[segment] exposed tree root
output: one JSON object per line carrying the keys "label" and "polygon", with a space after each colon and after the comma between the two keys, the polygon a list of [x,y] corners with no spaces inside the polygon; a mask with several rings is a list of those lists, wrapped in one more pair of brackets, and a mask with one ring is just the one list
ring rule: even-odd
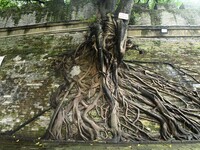
{"label": "exposed tree root", "polygon": [[[51,101],[51,105],[55,110],[45,137],[53,139],[78,140],[108,140],[112,142],[129,141],[160,140],[169,140],[173,139],[180,140],[196,140],[200,138],[200,98],[197,92],[192,91],[175,82],[170,81],[159,75],[143,68],[132,61],[122,61],[123,56],[122,49],[125,49],[126,39],[118,41],[116,34],[118,33],[118,27],[122,22],[116,22],[110,14],[103,25],[97,24],[91,28],[91,33],[83,44],[80,45],[73,55],[66,53],[58,58],[54,63],[55,68],[63,74],[65,83],[60,86],[55,93],[52,94]],[[122,47],[118,50],[117,43]]]}

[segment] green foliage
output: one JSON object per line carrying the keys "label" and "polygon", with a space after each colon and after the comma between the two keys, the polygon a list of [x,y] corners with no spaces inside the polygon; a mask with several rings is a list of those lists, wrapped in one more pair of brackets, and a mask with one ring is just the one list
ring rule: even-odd
{"label": "green foliage", "polygon": [[144,3],[148,4],[149,8],[152,9],[154,8],[156,4],[175,4],[176,6],[180,6],[182,4],[181,0],[134,0],[135,3],[139,3],[143,4],[141,3],[145,4]]}
{"label": "green foliage", "polygon": [[0,10],[2,10],[12,7],[16,6],[19,4],[15,1],[13,0],[0,0]]}
{"label": "green foliage", "polygon": [[[86,20],[86,22],[90,23],[94,23],[97,22],[97,17],[98,16],[94,15],[93,16]],[[81,19],[83,21],[86,19]]]}

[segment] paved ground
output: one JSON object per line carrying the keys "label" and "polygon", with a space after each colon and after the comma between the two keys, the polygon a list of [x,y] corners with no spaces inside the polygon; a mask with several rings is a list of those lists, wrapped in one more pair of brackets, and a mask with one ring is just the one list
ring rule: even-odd
{"label": "paved ground", "polygon": [[80,150],[78,149],[83,150],[200,150],[200,143],[195,143],[197,144],[192,143],[194,144],[146,144],[148,145],[144,144],[128,145],[88,145],[81,145],[65,146],[61,146],[52,148],[52,150]]}
{"label": "paved ground", "polygon": [[94,144],[86,145],[65,145],[50,148],[53,150],[200,150],[200,143],[185,144],[181,143],[182,144],[138,144],[130,145],[132,144],[120,145],[105,145],[107,144],[99,145],[92,145]]}
{"label": "paved ground", "polygon": [[167,143],[157,144],[159,143],[151,144],[107,144],[101,143],[103,144],[95,143],[70,143],[66,144],[66,143],[50,142],[43,142],[39,140],[35,140],[30,142],[26,142],[16,139],[4,140],[6,139],[0,139],[0,150],[48,150],[200,150],[200,142],[192,143]]}

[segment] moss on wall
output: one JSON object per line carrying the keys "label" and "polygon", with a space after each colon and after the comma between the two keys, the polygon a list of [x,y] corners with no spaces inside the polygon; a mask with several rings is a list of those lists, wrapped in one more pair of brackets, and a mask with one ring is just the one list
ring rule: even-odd
{"label": "moss on wall", "polygon": [[161,15],[160,15],[162,11],[163,10],[159,11],[161,10],[154,11],[156,10],[151,10],[149,11],[151,18],[151,24],[154,25],[161,25]]}
{"label": "moss on wall", "polygon": [[[55,74],[55,71],[51,65],[53,60],[56,56],[69,50],[74,50],[84,39],[84,33],[55,33],[57,34],[34,35],[30,35],[14,37],[0,38],[0,56],[5,56],[3,62],[0,66],[0,101],[3,103],[0,107],[3,113],[0,114],[0,120],[10,118],[12,122],[1,123],[0,128],[1,132],[12,129],[16,125],[21,124],[26,120],[31,118],[35,114],[44,109],[48,107],[50,95],[63,81],[61,77],[57,71]],[[37,136],[41,136],[45,130],[47,126],[50,116],[49,117],[49,113],[41,118],[38,118],[37,122],[33,122],[30,126],[28,126],[16,134],[21,134],[25,136],[29,136],[34,137],[33,133],[37,133]]]}
{"label": "moss on wall", "polygon": [[[19,25],[25,25],[32,24],[50,22],[58,22],[65,21],[69,20],[69,15],[70,17],[69,11],[69,7],[65,6],[65,5],[61,7],[58,8],[50,2],[47,2],[45,7],[42,6],[38,4],[25,4],[20,7],[12,7],[5,10],[0,11],[0,18],[4,18],[3,19],[6,25],[7,21],[8,23],[9,18],[11,22],[14,22],[14,27],[15,25],[16,27],[19,23],[21,18],[22,24]],[[28,17],[24,18],[22,17],[26,15]],[[12,27],[13,25],[8,25],[6,26]],[[24,24],[23,23],[24,21]]]}

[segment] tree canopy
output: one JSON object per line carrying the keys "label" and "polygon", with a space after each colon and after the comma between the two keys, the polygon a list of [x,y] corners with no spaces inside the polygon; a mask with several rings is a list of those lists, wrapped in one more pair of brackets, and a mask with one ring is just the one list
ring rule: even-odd
{"label": "tree canopy", "polygon": [[17,1],[9,0],[0,0],[0,10],[4,9],[15,6],[17,7],[18,6],[18,2]]}

